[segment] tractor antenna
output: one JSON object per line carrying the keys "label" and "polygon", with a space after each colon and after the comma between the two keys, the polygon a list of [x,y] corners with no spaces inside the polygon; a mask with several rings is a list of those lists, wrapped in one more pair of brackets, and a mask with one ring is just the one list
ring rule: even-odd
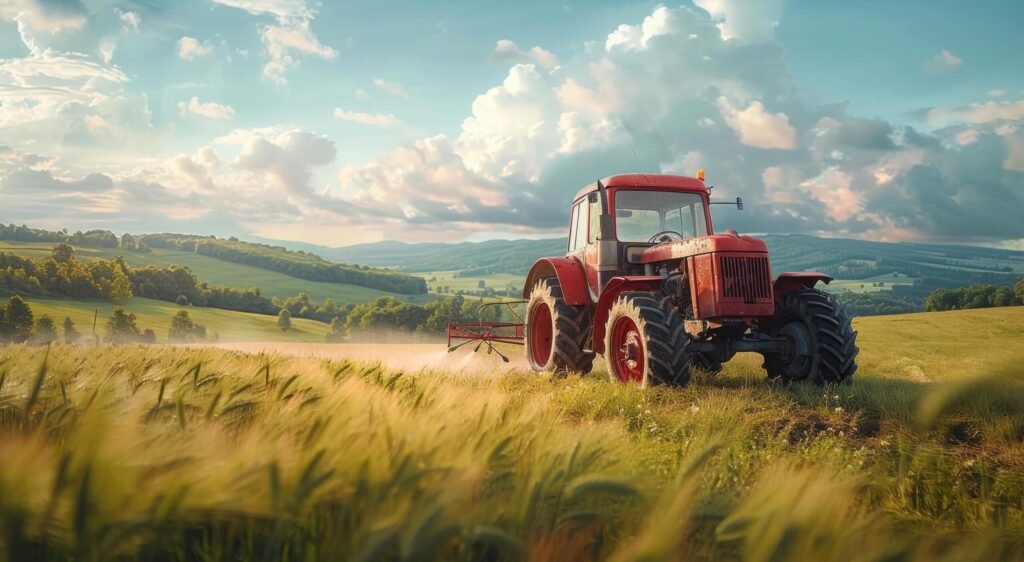
{"label": "tractor antenna", "polygon": [[631,139],[628,140],[635,161],[637,165],[637,172],[641,171],[642,168],[640,164],[633,144]]}

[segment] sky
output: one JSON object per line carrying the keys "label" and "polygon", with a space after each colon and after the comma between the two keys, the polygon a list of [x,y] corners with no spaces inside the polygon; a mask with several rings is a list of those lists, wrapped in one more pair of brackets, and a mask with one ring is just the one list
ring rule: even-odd
{"label": "sky", "polygon": [[120,233],[179,232],[287,240],[334,246],[382,240],[453,241],[565,235],[570,199],[581,186],[611,174],[640,171],[691,175],[704,168],[715,199],[744,198],[744,211],[715,206],[715,228],[757,233],[800,233],[891,241],[953,242],[1024,249],[1024,61],[1024,6],[1022,2],[718,0],[667,3],[599,0],[309,2],[305,0],[188,0],[176,1],[0,0],[0,222],[69,230],[100,228]]}

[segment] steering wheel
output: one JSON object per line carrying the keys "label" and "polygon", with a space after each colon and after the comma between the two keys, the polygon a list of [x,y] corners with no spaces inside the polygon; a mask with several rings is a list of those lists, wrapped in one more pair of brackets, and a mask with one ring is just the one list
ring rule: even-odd
{"label": "steering wheel", "polygon": [[672,235],[676,237],[677,240],[682,240],[683,238],[682,234],[672,230],[666,230],[656,233],[650,237],[648,243],[661,243],[668,242],[673,240]]}

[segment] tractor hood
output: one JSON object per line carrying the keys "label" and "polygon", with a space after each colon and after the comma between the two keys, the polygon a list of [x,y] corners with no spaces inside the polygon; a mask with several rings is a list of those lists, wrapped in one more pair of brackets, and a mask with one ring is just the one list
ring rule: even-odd
{"label": "tractor hood", "polygon": [[654,263],[685,258],[696,255],[717,252],[738,252],[761,253],[767,254],[768,250],[766,243],[762,240],[748,236],[742,236],[730,229],[727,234],[711,235],[683,240],[677,240],[658,244],[650,247],[643,251],[639,261],[643,264]]}

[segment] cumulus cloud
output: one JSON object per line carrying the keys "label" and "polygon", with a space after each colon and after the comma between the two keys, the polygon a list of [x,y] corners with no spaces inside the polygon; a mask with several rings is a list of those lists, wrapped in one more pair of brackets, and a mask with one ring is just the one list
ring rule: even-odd
{"label": "cumulus cloud", "polygon": [[773,40],[775,28],[778,24],[782,9],[782,0],[760,0],[753,2],[746,0],[694,0],[695,4],[709,13],[712,18],[721,21],[717,25],[724,39],[732,39],[749,43],[765,43]]}
{"label": "cumulus cloud", "polygon": [[502,39],[497,42],[495,49],[492,53],[491,58],[491,62],[502,64],[528,62],[534,63],[546,69],[551,69],[559,65],[559,58],[552,53],[538,46],[533,47],[528,51],[521,50],[515,42],[506,39]]}
{"label": "cumulus cloud", "polygon": [[378,89],[386,93],[396,96],[408,98],[409,95],[401,84],[397,82],[389,81],[379,78],[373,79],[373,85]]}
{"label": "cumulus cloud", "polygon": [[256,129],[257,130],[236,130],[217,141],[223,144],[238,144],[243,148],[231,165],[240,169],[264,174],[273,186],[290,194],[302,197],[309,196],[314,192],[310,182],[314,169],[334,162],[337,153],[333,142],[323,135],[299,130],[290,130],[282,132]]}
{"label": "cumulus cloud", "polygon": [[123,11],[115,7],[114,11],[122,22],[124,30],[138,33],[140,29],[141,19],[138,13],[131,11]]}
{"label": "cumulus cloud", "polygon": [[213,52],[213,47],[208,40],[201,42],[196,38],[188,36],[182,36],[178,42],[178,56],[183,59],[188,61],[192,61],[198,58],[207,56]]}
{"label": "cumulus cloud", "polygon": [[[569,198],[580,186],[602,176],[634,169],[633,148],[642,168],[690,174],[704,166],[720,197],[743,195],[751,211],[734,215],[725,210],[715,214],[742,230],[761,232],[813,232],[892,239],[951,236],[941,225],[950,218],[946,204],[909,207],[926,194],[924,178],[939,179],[951,186],[945,197],[952,201],[973,201],[974,209],[960,210],[964,236],[1024,235],[1024,226],[1015,226],[998,211],[1000,228],[970,226],[991,212],[982,193],[1022,182],[1015,167],[1024,161],[1012,103],[979,109],[938,110],[934,115],[950,125],[932,136],[876,119],[864,119],[848,114],[845,104],[814,106],[800,97],[781,48],[771,40],[771,17],[744,23],[732,3],[701,3],[715,18],[688,8],[659,7],[637,24],[622,24],[552,74],[527,61],[512,65],[502,82],[477,96],[457,136],[425,138],[366,165],[345,167],[337,196],[346,203],[349,220],[404,222],[420,229],[460,227],[471,231],[486,220],[515,228],[561,231]],[[993,163],[989,179],[973,178],[968,171],[982,153]],[[1024,192],[1005,190],[1006,197],[1017,209],[1024,205]],[[510,44],[498,50],[518,57]],[[987,123],[964,128],[966,120]]]}
{"label": "cumulus cloud", "polygon": [[961,67],[963,62],[962,59],[953,54],[947,50],[942,50],[932,57],[924,61],[923,66],[926,72],[935,75],[940,75],[949,73]]}
{"label": "cumulus cloud", "polygon": [[[0,59],[0,129],[4,130],[5,142],[16,148],[31,148],[39,145],[88,148],[125,147],[143,151],[153,147],[162,134],[153,127],[146,96],[124,90],[129,77],[115,65],[97,63],[85,54],[60,52],[48,49],[30,53],[23,58]],[[125,156],[109,154],[110,158],[121,160]],[[97,161],[108,155],[96,152]]]}
{"label": "cumulus cloud", "polygon": [[307,6],[305,0],[212,0],[217,4],[242,10],[254,15],[270,14],[283,21],[301,19],[310,19],[313,15]]}
{"label": "cumulus cloud", "polygon": [[0,160],[0,205],[11,218],[50,228],[67,228],[69,224],[87,225],[94,224],[96,228],[122,228],[136,230],[166,229],[173,226],[182,227],[181,220],[194,220],[210,214],[210,208],[201,204],[194,193],[175,191],[158,183],[137,178],[133,173],[120,174],[90,173],[79,175],[56,172],[33,165],[38,157],[25,153],[15,153],[16,158]]}
{"label": "cumulus cloud", "polygon": [[337,57],[337,51],[322,44],[310,29],[310,19],[305,19],[297,22],[286,22],[279,25],[266,26],[261,33],[262,40],[270,57],[269,61],[264,67],[263,72],[265,76],[278,83],[283,84],[287,82],[284,75],[288,68],[295,64],[293,54],[300,54],[314,56],[327,60],[332,60]]}
{"label": "cumulus cloud", "polygon": [[932,108],[927,112],[926,117],[929,123],[940,126],[963,122],[978,124],[991,123],[996,121],[1005,120],[1015,121],[1024,119],[1024,99],[1016,101],[1005,101],[1001,102],[991,101],[982,104],[978,103],[954,108]]}
{"label": "cumulus cloud", "polygon": [[337,106],[334,111],[334,115],[335,119],[383,127],[392,127],[401,123],[393,114],[371,114],[363,112],[348,112]]}
{"label": "cumulus cloud", "polygon": [[80,0],[5,0],[0,6],[0,20],[13,20],[16,24],[22,42],[29,50],[35,52],[43,50],[48,42],[56,35],[65,31],[82,29],[87,22],[86,9]]}
{"label": "cumulus cloud", "polygon": [[321,42],[309,27],[315,16],[315,12],[307,6],[305,0],[214,0],[215,3],[244,11],[255,16],[271,15],[276,19],[276,23],[262,27],[260,31],[260,36],[269,58],[263,69],[263,75],[274,82],[282,85],[287,83],[286,72],[297,63],[296,56],[303,55],[329,60],[335,59],[338,55],[337,51]]}
{"label": "cumulus cloud", "polygon": [[767,149],[793,149],[797,147],[796,130],[790,125],[788,116],[783,113],[773,114],[766,111],[764,105],[759,101],[752,101],[746,109],[738,110],[724,97],[719,97],[718,104],[723,117],[728,124],[739,136],[742,143],[749,146]]}
{"label": "cumulus cloud", "polygon": [[184,116],[190,115],[196,115],[212,119],[229,119],[234,116],[235,111],[232,107],[212,102],[200,102],[196,95],[186,102],[184,101],[178,103],[179,112]]}

